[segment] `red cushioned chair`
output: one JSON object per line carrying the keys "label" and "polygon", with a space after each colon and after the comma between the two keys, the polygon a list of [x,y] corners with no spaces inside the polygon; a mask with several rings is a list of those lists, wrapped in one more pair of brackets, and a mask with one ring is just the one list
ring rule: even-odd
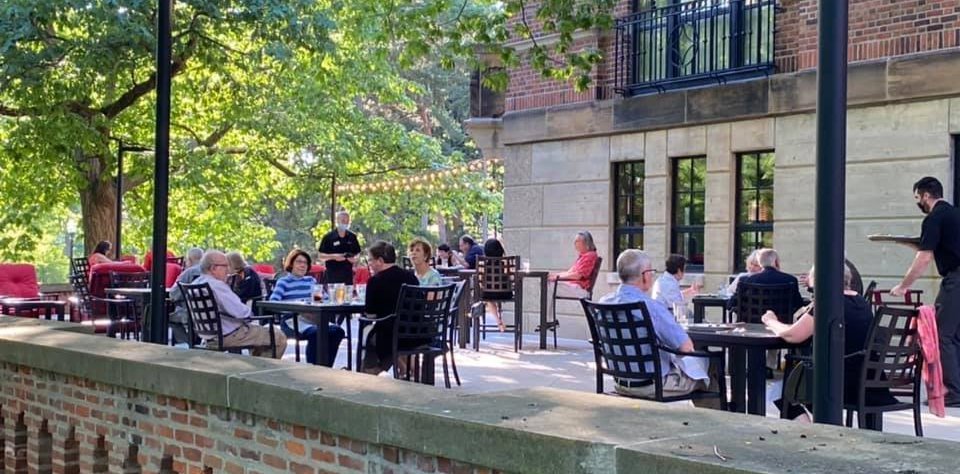
{"label": "red cushioned chair", "polygon": [[57,301],[44,301],[40,292],[35,266],[28,264],[0,264],[0,314],[27,317],[39,317],[42,313],[50,320],[55,314],[60,320],[64,320],[65,310],[65,303]]}
{"label": "red cushioned chair", "polygon": [[[115,330],[125,333],[133,333],[139,316],[135,314],[136,306],[132,300],[117,298],[108,298],[105,290],[111,286],[110,272],[119,273],[126,273],[145,272],[144,268],[138,265],[126,262],[112,262],[94,265],[90,270],[89,289],[89,304],[80,306],[88,312],[82,318],[94,321],[97,331],[106,330],[109,334]],[[101,328],[101,321],[105,316],[112,322],[105,328]]]}
{"label": "red cushioned chair", "polygon": [[129,255],[124,255],[118,260],[124,262],[125,262],[137,264],[137,257],[133,255]]}
{"label": "red cushioned chair", "polygon": [[319,283],[323,283],[324,279],[325,267],[319,264],[313,264],[310,269],[307,273],[308,276],[312,276]]}
{"label": "red cushioned chair", "polygon": [[354,284],[357,285],[362,284],[366,284],[370,280],[371,276],[369,269],[365,266],[354,268]]}
{"label": "red cushioned chair", "polygon": [[174,263],[167,263],[166,268],[165,283],[165,287],[168,288],[175,286],[178,277],[179,277],[183,270],[182,266],[178,264]]}

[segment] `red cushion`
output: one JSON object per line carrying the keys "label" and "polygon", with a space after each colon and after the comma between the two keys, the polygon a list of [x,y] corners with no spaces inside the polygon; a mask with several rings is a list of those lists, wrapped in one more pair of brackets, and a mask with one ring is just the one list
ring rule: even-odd
{"label": "red cushion", "polygon": [[110,272],[130,273],[141,272],[145,271],[144,268],[136,264],[127,262],[111,262],[94,265],[90,270],[89,290],[91,295],[102,298],[106,297],[105,290],[110,284]]}
{"label": "red cushion", "polygon": [[36,271],[34,266],[30,264],[0,264],[0,295],[14,297],[23,297],[27,298],[39,296],[39,286]]}
{"label": "red cushion", "polygon": [[271,277],[276,273],[274,268],[272,264],[262,263],[256,263],[251,266],[260,276],[264,276]]}
{"label": "red cushion", "polygon": [[120,261],[137,264],[137,257],[133,255],[125,255],[121,256]]}
{"label": "red cushion", "polygon": [[354,269],[354,284],[366,284],[371,277],[369,269],[365,265]]}
{"label": "red cushion", "polygon": [[[152,255],[152,251],[148,251],[144,258],[144,262],[143,266],[148,272],[151,267],[153,258]],[[167,249],[167,257],[175,257],[175,254],[171,251]]]}
{"label": "red cushion", "polygon": [[313,264],[310,269],[308,273],[317,273],[321,274],[325,272],[325,268],[323,265],[319,264]]}
{"label": "red cushion", "polygon": [[168,288],[174,286],[178,278],[182,272],[182,268],[180,265],[173,263],[167,263],[166,268],[165,283],[165,287]]}

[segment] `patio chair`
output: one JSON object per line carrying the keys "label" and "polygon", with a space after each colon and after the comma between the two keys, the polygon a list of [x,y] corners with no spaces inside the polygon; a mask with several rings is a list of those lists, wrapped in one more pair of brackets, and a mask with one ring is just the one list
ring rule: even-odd
{"label": "patio chair", "polygon": [[[186,302],[188,312],[189,345],[192,349],[196,348],[221,352],[239,353],[245,349],[249,350],[269,348],[276,358],[277,346],[273,329],[274,316],[255,316],[249,319],[256,321],[266,321],[269,327],[270,343],[264,346],[236,346],[224,347],[223,341],[222,322],[222,317],[230,317],[220,313],[216,298],[208,283],[178,283]],[[201,345],[195,344],[198,338],[207,342]],[[210,341],[216,341],[216,346],[211,346]]]}
{"label": "patio chair", "polygon": [[[916,322],[920,312],[916,309],[881,306],[876,312],[867,340],[865,349],[845,357],[863,357],[863,362],[860,374],[860,384],[857,403],[853,404],[845,404],[846,414],[846,426],[851,427],[854,411],[857,415],[858,425],[863,428],[882,430],[882,417],[885,412],[909,409],[913,411],[914,428],[916,436],[923,437],[920,396],[922,357]],[[871,388],[889,388],[894,396],[899,398],[908,397],[911,401],[878,406],[866,404],[866,391]]]}
{"label": "patio chair", "polygon": [[747,323],[762,323],[761,318],[764,313],[769,310],[773,311],[781,322],[791,325],[794,312],[802,306],[802,300],[796,299],[798,295],[796,285],[789,283],[770,285],[759,284],[741,281],[738,285],[733,311],[737,313],[737,321]]}
{"label": "patio chair", "polygon": [[[489,257],[481,256],[477,258],[476,288],[479,301],[496,303],[498,311],[502,313],[502,304],[511,301],[514,305],[514,324],[505,326],[506,330],[511,330],[514,334],[514,349],[516,353],[522,349],[522,333],[523,325],[522,308],[516,306],[517,286],[519,282],[517,273],[520,266],[520,255],[500,257]],[[484,314],[474,322],[473,336],[476,341],[481,335],[485,338],[487,328],[498,328],[498,326],[484,323]],[[478,347],[475,341],[475,348]]]}
{"label": "patio chair", "polygon": [[449,355],[449,363],[452,368],[455,380],[459,387],[461,383],[455,361],[455,344],[457,335],[459,331],[459,318],[460,308],[463,303],[464,291],[466,285],[465,281],[461,280],[453,282],[449,281],[443,282],[446,284],[453,284],[455,288],[452,297],[447,325],[447,329],[444,340],[444,357],[443,361],[445,374],[447,371],[447,358]]}
{"label": "patio chair", "polygon": [[178,265],[182,268],[184,266],[185,258],[184,256],[170,257],[168,256],[166,259],[167,263],[172,263]]}
{"label": "patio chair", "polygon": [[916,309],[922,306],[921,297],[924,291],[917,289],[912,289],[908,291],[901,297],[895,297],[890,295],[890,289],[875,289],[872,293],[872,299],[867,300],[876,308],[884,306],[908,308]]}
{"label": "patio chair", "polygon": [[[451,313],[452,299],[455,292],[455,285],[450,285],[432,287],[403,285],[399,294],[396,313],[383,318],[372,320],[380,324],[393,324],[393,365],[394,377],[410,380],[412,372],[415,380],[419,380],[419,371],[413,369],[419,366],[420,361],[429,358],[443,357],[447,353],[448,347],[447,335],[448,323]],[[444,358],[443,368],[445,388],[451,388],[448,367]],[[407,371],[404,375],[400,373],[397,363],[402,357],[407,359]]]}
{"label": "patio chair", "polygon": [[863,296],[866,301],[872,305],[873,295],[876,290],[878,284],[875,280],[871,280],[864,290]]}
{"label": "patio chair", "polygon": [[72,305],[77,309],[80,316],[81,324],[87,324],[92,325],[96,333],[105,333],[110,337],[114,337],[118,334],[125,338],[134,332],[130,324],[131,320],[125,316],[135,312],[133,300],[92,296],[87,285],[87,279],[79,274],[73,274],[69,278],[75,294],[70,299]]}
{"label": "patio chair", "polygon": [[[604,393],[604,374],[619,379],[629,380],[635,385],[651,385],[655,387],[654,400],[664,402],[713,398],[719,398],[722,411],[727,410],[724,353],[707,351],[686,353],[666,348],[659,343],[647,306],[642,302],[619,304],[596,303],[583,298],[581,302],[587,320],[592,342],[596,366],[596,393]],[[685,395],[665,396],[663,392],[663,375],[660,363],[660,350],[680,356],[693,356],[709,358],[716,367],[718,391],[695,391]]]}
{"label": "patio chair", "polygon": [[38,318],[42,315],[47,319],[65,319],[65,303],[44,296],[40,291],[36,270],[34,266],[30,264],[0,263],[0,314],[14,316]]}
{"label": "patio chair", "polygon": [[[553,332],[553,336],[554,348],[557,349],[557,329],[559,325],[557,314],[557,300],[579,301],[581,298],[576,297],[564,296],[556,294],[560,283],[553,285],[553,291],[551,296],[553,300],[552,311],[552,321],[547,322],[546,329]],[[603,258],[597,257],[594,267],[591,271],[589,278],[589,285],[586,289],[588,293],[587,300],[593,300],[593,293],[598,276],[602,267]],[[568,279],[560,279],[557,281],[572,281]],[[540,328],[537,330],[544,330],[544,328]]]}
{"label": "patio chair", "polygon": [[88,279],[90,270],[89,265],[89,261],[87,257],[76,257],[71,260],[70,265],[70,271],[71,275],[77,274],[78,275],[82,275],[84,279]]}

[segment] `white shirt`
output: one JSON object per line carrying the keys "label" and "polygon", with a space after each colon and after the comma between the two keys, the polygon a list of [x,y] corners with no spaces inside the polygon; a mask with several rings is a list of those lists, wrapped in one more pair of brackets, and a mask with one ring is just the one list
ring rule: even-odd
{"label": "white shirt", "polygon": [[684,297],[680,288],[679,282],[674,276],[664,271],[655,282],[651,291],[651,298],[662,303],[668,308],[672,308],[674,304],[685,304]]}
{"label": "white shirt", "polygon": [[239,298],[226,283],[215,278],[208,274],[203,274],[193,282],[196,283],[208,283],[213,292],[218,305],[219,311],[224,315],[231,317],[221,317],[222,331],[223,335],[228,335],[243,325],[243,320],[252,317],[252,310],[245,304]]}

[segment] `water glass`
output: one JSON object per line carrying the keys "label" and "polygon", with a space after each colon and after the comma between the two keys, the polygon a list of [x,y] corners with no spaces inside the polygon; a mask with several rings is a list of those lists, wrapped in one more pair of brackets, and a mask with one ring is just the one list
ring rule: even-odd
{"label": "water glass", "polygon": [[313,301],[323,301],[323,289],[322,285],[318,284],[314,284],[311,292]]}
{"label": "water glass", "polygon": [[333,301],[337,304],[342,304],[345,299],[345,289],[343,283],[337,283],[333,285]]}
{"label": "water glass", "polygon": [[360,302],[365,302],[366,286],[366,284],[359,284],[354,288],[356,288],[357,300]]}
{"label": "water glass", "polygon": [[688,324],[687,317],[687,305],[683,303],[673,303],[672,308],[673,314],[678,324],[682,327],[686,328]]}
{"label": "water glass", "polygon": [[530,260],[528,259],[523,259],[521,263],[521,271],[525,272],[529,272],[530,270]]}

